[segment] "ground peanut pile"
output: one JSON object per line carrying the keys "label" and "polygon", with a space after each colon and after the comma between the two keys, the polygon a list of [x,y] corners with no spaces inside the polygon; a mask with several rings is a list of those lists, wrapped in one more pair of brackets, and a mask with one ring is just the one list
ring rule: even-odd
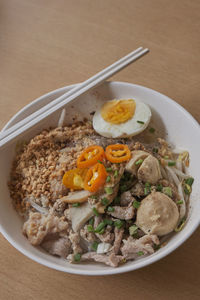
{"label": "ground peanut pile", "polygon": [[79,123],[70,126],[62,127],[51,130],[45,130],[31,140],[28,144],[24,144],[22,148],[14,161],[11,173],[11,178],[9,185],[11,197],[14,201],[16,208],[23,213],[31,205],[25,199],[33,196],[39,205],[46,207],[52,202],[61,197],[65,194],[65,188],[62,184],[62,177],[67,170],[75,167],[77,157],[84,148],[95,143],[87,136],[95,134],[90,122]]}

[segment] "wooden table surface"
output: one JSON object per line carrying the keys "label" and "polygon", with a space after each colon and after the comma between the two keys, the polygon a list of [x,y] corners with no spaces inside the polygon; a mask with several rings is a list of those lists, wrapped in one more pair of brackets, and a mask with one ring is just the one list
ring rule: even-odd
{"label": "wooden table surface", "polygon": [[[200,96],[200,0],[194,0],[79,0],[0,0],[0,58],[1,62],[0,77],[1,94],[0,99],[0,128],[4,125],[17,111],[34,99],[47,92],[69,84],[81,82],[129,52],[142,45],[150,48],[150,53],[113,77],[112,80],[126,81],[146,86],[165,94],[174,99],[189,111],[200,122],[200,107],[199,102]],[[32,261],[17,251],[0,234],[0,299],[81,299],[143,299],[200,299],[200,245],[199,240],[200,228],[181,247],[167,257],[145,268],[125,274],[103,277],[76,276],[56,271],[40,265]]]}

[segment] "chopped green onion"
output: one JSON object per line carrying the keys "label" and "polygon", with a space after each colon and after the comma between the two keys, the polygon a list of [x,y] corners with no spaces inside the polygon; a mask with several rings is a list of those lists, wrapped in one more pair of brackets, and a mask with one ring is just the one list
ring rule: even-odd
{"label": "chopped green onion", "polygon": [[186,218],[184,217],[183,217],[179,224],[175,229],[174,231],[177,232],[181,231],[183,228],[186,222]]}
{"label": "chopped green onion", "polygon": [[163,188],[162,184],[158,184],[156,187],[156,190],[161,192]]}
{"label": "chopped green onion", "polygon": [[147,182],[145,183],[144,194],[147,195],[151,192],[151,186],[149,182]]}
{"label": "chopped green onion", "polygon": [[169,156],[164,156],[164,159],[169,159]]}
{"label": "chopped green onion", "polygon": [[168,164],[168,166],[175,166],[176,164],[176,162],[174,161],[169,161]]}
{"label": "chopped green onion", "polygon": [[114,222],[110,219],[104,219],[103,223],[104,221],[104,224],[109,225],[111,226],[113,223]]}
{"label": "chopped green onion", "polygon": [[80,203],[74,203],[73,202],[72,207],[79,207],[80,205]]}
{"label": "chopped green onion", "polygon": [[144,252],[142,251],[140,251],[136,253],[138,254],[136,255],[140,256],[144,255]]}
{"label": "chopped green onion", "polygon": [[76,253],[74,256],[74,260],[75,262],[79,262],[81,258],[81,254],[80,253]]}
{"label": "chopped green onion", "polygon": [[111,176],[107,176],[106,181],[107,183],[111,181]]}
{"label": "chopped green onion", "polygon": [[89,220],[89,224],[93,226],[94,224],[94,218],[92,218]]}
{"label": "chopped green onion", "polygon": [[95,251],[97,251],[98,245],[99,243],[96,241],[94,241],[91,246],[91,248]]}
{"label": "chopped green onion", "polygon": [[114,212],[114,207],[110,206],[107,208],[108,213],[109,212]]}
{"label": "chopped green onion", "polygon": [[89,224],[87,227],[88,232],[93,232],[94,230],[93,226]]}
{"label": "chopped green onion", "polygon": [[153,148],[153,152],[158,153],[158,148]]}
{"label": "chopped green onion", "polygon": [[99,216],[99,214],[96,208],[94,206],[93,209],[92,209],[94,214],[97,216]]}
{"label": "chopped green onion", "polygon": [[105,231],[104,227],[103,229],[98,232],[99,234],[103,234]]}
{"label": "chopped green onion", "polygon": [[116,196],[113,201],[113,202],[115,205],[119,205],[120,203],[120,197],[118,196]]}
{"label": "chopped green onion", "polygon": [[98,160],[97,161],[98,163],[103,164],[102,161]]}
{"label": "chopped green onion", "polygon": [[107,172],[112,172],[114,170],[110,167],[109,167],[107,168],[106,169]]}
{"label": "chopped green onion", "polygon": [[190,194],[192,190],[190,185],[186,184],[185,185],[184,190],[185,194],[189,195]]}
{"label": "chopped green onion", "polygon": [[118,219],[118,221],[117,219],[114,223],[114,226],[118,228],[119,229],[124,225],[124,221]]}
{"label": "chopped green onion", "polygon": [[123,184],[125,185],[121,185],[120,187],[120,191],[123,192],[127,190],[127,185]]}
{"label": "chopped green onion", "polygon": [[145,185],[145,187],[150,188],[151,186],[152,185],[148,182],[146,182]]}
{"label": "chopped green onion", "polygon": [[145,124],[143,123],[145,122],[137,120],[137,123],[141,124]]}
{"label": "chopped green onion", "polygon": [[177,201],[178,206],[179,205],[184,203],[183,200],[178,200],[180,201]]}
{"label": "chopped green onion", "polygon": [[90,198],[95,199],[97,199],[97,196],[95,195],[91,195]]}
{"label": "chopped green onion", "polygon": [[105,190],[106,194],[110,195],[111,193],[112,195],[113,191],[112,187],[105,187]]}
{"label": "chopped green onion", "polygon": [[162,192],[167,195],[167,196],[172,197],[172,189],[169,187],[163,187]]}
{"label": "chopped green onion", "polygon": [[118,175],[118,170],[115,170],[114,173],[114,174],[115,179]]}
{"label": "chopped green onion", "polygon": [[100,222],[102,223],[99,223],[97,227],[96,227],[94,231],[95,233],[99,233],[106,225],[104,222]]}
{"label": "chopped green onion", "polygon": [[154,133],[155,131],[155,129],[154,128],[150,128],[149,131],[150,133]]}
{"label": "chopped green onion", "polygon": [[107,198],[105,197],[101,199],[101,204],[103,204],[105,206],[109,204],[109,202]]}
{"label": "chopped green onion", "polygon": [[138,201],[134,200],[133,205],[134,208],[138,209],[141,203]]}
{"label": "chopped green onion", "polygon": [[140,159],[134,163],[136,164],[134,165],[138,165],[142,164],[143,160],[144,159]]}
{"label": "chopped green onion", "polygon": [[133,224],[135,225],[130,226],[129,229],[129,233],[131,236],[136,235],[137,235],[138,228],[137,225]]}
{"label": "chopped green onion", "polygon": [[161,247],[159,243],[159,245],[155,244],[154,245],[153,247],[155,251],[160,249]]}
{"label": "chopped green onion", "polygon": [[185,181],[185,183],[189,185],[189,186],[193,186],[192,185],[194,181],[194,178],[190,177],[191,178],[187,178]]}

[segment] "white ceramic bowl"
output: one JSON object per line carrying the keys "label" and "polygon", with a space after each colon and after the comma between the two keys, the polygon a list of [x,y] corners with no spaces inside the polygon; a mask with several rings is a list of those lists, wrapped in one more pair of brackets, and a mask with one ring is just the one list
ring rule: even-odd
{"label": "white ceramic bowl", "polygon": [[[152,109],[155,126],[159,125],[166,136],[168,141],[183,149],[189,150],[191,159],[190,163],[189,172],[195,179],[191,197],[188,221],[186,225],[182,231],[172,236],[166,246],[162,248],[152,255],[136,261],[131,261],[117,268],[108,267],[101,264],[89,263],[91,264],[70,264],[66,261],[50,255],[39,248],[31,246],[28,241],[23,235],[21,231],[22,221],[13,207],[9,194],[7,184],[12,161],[14,156],[16,141],[5,149],[0,151],[0,179],[0,189],[1,193],[0,200],[0,228],[1,232],[4,236],[14,247],[33,260],[51,268],[66,272],[85,275],[103,275],[120,273],[138,269],[154,262],[169,254],[184,242],[193,232],[199,224],[200,220],[200,201],[198,197],[200,193],[200,173],[198,167],[200,148],[200,130],[199,125],[189,113],[174,101],[163,95],[150,89],[140,86],[128,83],[118,82],[107,82],[92,91],[80,97],[71,104],[67,104],[67,120],[69,123],[73,121],[72,117],[76,114],[80,117],[90,117],[89,113],[101,105],[103,101],[118,98],[136,98],[148,104]],[[17,122],[70,89],[73,86],[68,86],[51,92],[34,101],[25,107],[10,120],[3,130],[8,128]],[[52,116],[41,122],[19,138],[22,140],[28,140],[41,131],[41,129],[51,126],[56,126],[60,113],[58,112]]]}

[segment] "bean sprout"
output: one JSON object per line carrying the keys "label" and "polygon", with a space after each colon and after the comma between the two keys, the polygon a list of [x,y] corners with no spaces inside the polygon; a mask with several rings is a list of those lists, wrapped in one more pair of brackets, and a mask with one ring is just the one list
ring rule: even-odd
{"label": "bean sprout", "polygon": [[173,181],[177,187],[178,187],[178,186],[180,182],[176,174],[175,173],[170,167],[166,166],[165,168],[167,171],[169,179],[171,179],[172,183]]}
{"label": "bean sprout", "polygon": [[181,198],[181,200],[184,202],[180,205],[179,220],[179,221],[182,220],[183,216],[184,217],[186,213],[186,207],[185,200],[182,188],[182,184],[180,181],[180,184],[178,186],[178,192]]}

